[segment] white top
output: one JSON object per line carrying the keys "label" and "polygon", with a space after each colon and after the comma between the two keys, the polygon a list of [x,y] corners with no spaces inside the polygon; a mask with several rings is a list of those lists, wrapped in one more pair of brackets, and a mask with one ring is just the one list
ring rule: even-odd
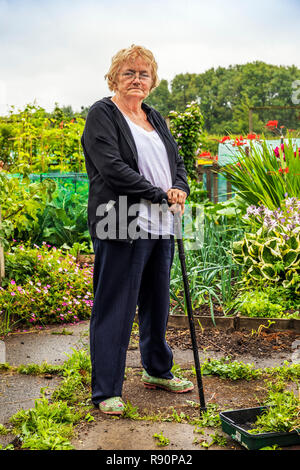
{"label": "white top", "polygon": [[[123,114],[130,128],[136,145],[138,156],[138,165],[140,173],[155,186],[159,187],[166,192],[172,185],[172,181],[168,156],[165,146],[159,135],[155,130],[151,131],[147,131],[140,126],[134,123],[124,114]],[[142,198],[140,202],[140,207],[138,221],[138,225],[145,231],[157,235],[163,235],[174,234],[173,221],[173,217],[170,211],[162,212],[160,204],[154,204],[150,201]]]}

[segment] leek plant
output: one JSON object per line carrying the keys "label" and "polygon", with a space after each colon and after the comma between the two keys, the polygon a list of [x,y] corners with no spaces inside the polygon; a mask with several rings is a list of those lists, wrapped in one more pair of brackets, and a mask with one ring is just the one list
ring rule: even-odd
{"label": "leek plant", "polygon": [[[186,266],[189,283],[191,299],[193,308],[196,309],[205,304],[209,304],[211,316],[214,323],[214,305],[216,304],[222,307],[227,302],[229,302],[232,296],[232,286],[240,277],[240,267],[235,264],[231,256],[231,247],[233,242],[240,239],[243,236],[244,230],[242,223],[237,222],[236,226],[226,224],[220,225],[216,225],[213,220],[206,217],[204,219],[204,235],[203,244],[196,250],[186,250],[185,254],[186,258]],[[171,300],[171,314],[183,312],[187,314],[183,289],[182,276],[180,262],[176,249],[171,274],[170,292]]]}

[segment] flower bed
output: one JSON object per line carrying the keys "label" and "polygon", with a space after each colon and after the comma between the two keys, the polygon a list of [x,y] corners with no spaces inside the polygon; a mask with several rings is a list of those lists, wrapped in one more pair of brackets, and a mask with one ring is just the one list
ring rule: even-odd
{"label": "flower bed", "polygon": [[45,243],[40,247],[35,245],[32,249],[21,245],[12,247],[11,252],[6,255],[6,275],[0,288],[0,311],[2,319],[2,329],[9,330],[13,324],[31,325],[36,324],[40,325],[57,323],[74,322],[90,318],[92,303],[92,267],[86,264],[81,266],[76,262],[76,258],[60,250]]}

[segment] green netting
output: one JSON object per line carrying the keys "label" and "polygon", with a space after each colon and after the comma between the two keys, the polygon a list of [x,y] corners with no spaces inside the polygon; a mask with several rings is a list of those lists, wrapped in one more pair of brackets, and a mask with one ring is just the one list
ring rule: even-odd
{"label": "green netting", "polygon": [[[31,174],[27,175],[32,182],[41,182],[46,179],[51,179],[55,181],[58,188],[62,187],[70,191],[84,193],[88,194],[89,186],[89,182],[88,177],[86,173],[68,173],[50,172],[52,173]],[[9,177],[16,177],[22,179],[23,176],[19,174],[13,174]]]}

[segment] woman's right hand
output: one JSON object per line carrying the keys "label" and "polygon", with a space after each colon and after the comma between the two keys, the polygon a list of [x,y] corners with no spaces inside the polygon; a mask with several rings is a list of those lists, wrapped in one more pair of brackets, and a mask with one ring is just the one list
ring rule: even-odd
{"label": "woman's right hand", "polygon": [[178,212],[180,209],[181,215],[182,216],[183,215],[185,206],[185,202],[187,195],[185,192],[179,189],[175,188],[170,188],[167,192],[168,197],[168,201],[171,205],[169,209],[170,209],[171,212]]}

